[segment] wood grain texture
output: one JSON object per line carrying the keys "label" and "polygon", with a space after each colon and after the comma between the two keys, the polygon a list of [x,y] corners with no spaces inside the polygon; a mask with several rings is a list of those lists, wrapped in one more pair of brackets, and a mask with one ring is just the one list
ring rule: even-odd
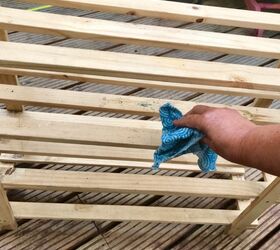
{"label": "wood grain texture", "polygon": [[230,64],[192,60],[151,56],[126,54],[121,54],[114,52],[79,49],[49,46],[0,42],[0,47],[2,51],[0,55],[0,66],[5,67],[20,68],[49,71],[97,75],[131,78],[146,80],[172,81],[184,83],[185,82],[204,85],[234,87],[248,87],[260,90],[280,91],[280,73],[278,69],[271,68],[250,66]]}
{"label": "wood grain texture", "polygon": [[18,10],[0,7],[0,28],[24,32],[39,33],[50,35],[81,39],[85,39],[100,40],[115,43],[134,44],[146,46],[159,47],[184,50],[199,50],[225,53],[232,54],[236,54],[280,59],[280,44],[277,39],[259,38],[237,35],[226,34],[214,32],[200,31],[153,26],[129,23],[118,22],[88,18],[84,18],[61,15],[44,13],[39,13],[22,10]]}
{"label": "wood grain texture", "polygon": [[[131,161],[127,160],[120,160],[98,159],[82,158],[60,157],[45,156],[27,155],[0,155],[0,161],[7,163],[29,163],[52,164],[73,165],[98,166],[102,166],[119,167],[126,168],[147,169],[151,169],[152,162]],[[189,164],[181,162],[181,164],[175,163],[163,163],[159,166],[161,170],[190,171],[193,172],[202,172],[196,164]],[[244,167],[232,165],[232,166],[220,166],[220,161],[219,159],[217,165],[216,173],[222,173],[236,175],[244,174],[245,172]]]}
{"label": "wood grain texture", "polygon": [[124,0],[120,1],[108,0],[95,0],[94,2],[90,0],[24,0],[30,2],[44,4],[50,4],[56,6],[75,8],[80,9],[104,11],[125,14],[131,14],[135,15],[170,19],[188,22],[202,22],[212,24],[240,27],[258,29],[273,30],[280,31],[280,19],[279,15],[271,13],[266,13],[264,12],[258,13],[251,11],[233,9],[198,5],[155,0],[144,0],[140,1],[136,0]]}
{"label": "wood grain texture", "polygon": [[33,203],[19,202],[11,202],[12,209],[16,218],[21,219],[33,218],[38,219],[88,220],[132,221],[140,221],[164,223],[207,224],[221,224],[225,225],[229,224],[238,216],[239,212],[232,210],[197,209],[179,208],[149,207],[140,206],[96,205],[66,204]]}
{"label": "wood grain texture", "polygon": [[[65,90],[50,89],[24,86],[11,86],[2,84],[4,85],[0,85],[0,102],[4,102],[8,103],[12,102],[25,105],[76,109],[85,111],[89,110],[94,111],[101,111],[119,113],[134,114],[146,116],[159,116],[159,108],[168,101],[185,113],[191,110],[198,103],[164,99],[150,98],[131,96],[117,95],[97,93],[82,92]],[[251,107],[235,106],[231,106],[231,108],[236,109],[242,115],[248,119],[256,123],[278,123],[280,120],[280,115],[278,111],[274,109],[270,110],[264,108],[260,109]],[[228,107],[225,105],[217,104],[199,103],[215,107]]]}
{"label": "wood grain texture", "polygon": [[76,116],[65,114],[55,114],[35,112],[25,112],[21,114],[11,114],[5,111],[0,111],[0,137],[4,139],[16,139],[55,142],[81,144],[115,146],[153,149],[157,148],[161,141],[161,123],[157,121],[132,120],[117,118],[111,118],[87,116]]}
{"label": "wood grain texture", "polygon": [[31,189],[64,191],[77,192],[97,192],[136,193],[160,195],[190,196],[201,197],[215,197],[247,199],[257,197],[265,188],[266,184],[259,182],[255,182],[232,180],[210,179],[172,177],[148,175],[115,174],[107,173],[97,173],[70,171],[48,170],[22,169],[17,169],[10,175],[4,176],[2,182],[3,186],[7,189]]}
{"label": "wood grain texture", "polygon": [[206,93],[222,94],[226,95],[241,96],[247,96],[263,98],[274,99],[280,99],[280,92],[278,91],[257,90],[244,86],[242,88],[236,87],[230,87],[214,86],[206,85],[192,84],[185,82],[184,83],[163,81],[145,80],[129,78],[115,77],[106,76],[90,75],[75,73],[58,72],[50,71],[36,70],[16,68],[4,67],[0,67],[0,73],[12,74],[16,74],[26,76],[40,77],[44,77],[54,79],[69,80],[85,82],[90,83],[94,82],[94,83],[115,85],[122,86],[129,86],[139,88],[153,88],[165,90],[171,90],[186,91]]}
{"label": "wood grain texture", "polygon": [[[141,161],[152,162],[153,158],[154,150],[145,149],[141,148],[133,148],[105,146],[87,145],[52,142],[29,141],[23,140],[10,140],[0,139],[0,152],[11,153],[33,155],[46,156],[69,157],[83,158],[96,159],[124,160],[135,161]],[[197,157],[192,154],[188,154],[171,160],[172,163],[189,164],[197,164]],[[230,162],[220,157],[219,157],[216,164],[226,167],[241,167],[238,165]]]}

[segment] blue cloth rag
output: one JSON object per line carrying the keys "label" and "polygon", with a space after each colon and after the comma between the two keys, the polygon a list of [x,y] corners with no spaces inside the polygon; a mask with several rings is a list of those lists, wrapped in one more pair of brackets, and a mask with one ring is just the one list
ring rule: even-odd
{"label": "blue cloth rag", "polygon": [[160,164],[169,160],[173,158],[178,157],[184,154],[192,153],[198,156],[198,165],[203,172],[216,171],[216,166],[217,154],[207,145],[200,142],[204,135],[198,130],[184,127],[180,128],[173,125],[173,121],[179,119],[183,116],[181,112],[176,108],[169,103],[165,103],[160,109],[160,117],[163,125],[162,134],[161,138],[162,142],[161,146],[158,148],[154,154],[154,160],[153,169],[156,170],[158,169]]}

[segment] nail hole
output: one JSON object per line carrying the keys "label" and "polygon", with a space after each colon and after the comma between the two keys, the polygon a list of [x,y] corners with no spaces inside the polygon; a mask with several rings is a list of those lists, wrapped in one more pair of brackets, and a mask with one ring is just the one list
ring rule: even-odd
{"label": "nail hole", "polygon": [[130,11],[126,13],[129,15],[136,15],[136,12],[134,11]]}
{"label": "nail hole", "polygon": [[205,20],[202,18],[198,18],[200,19],[196,19],[196,23],[201,23]]}

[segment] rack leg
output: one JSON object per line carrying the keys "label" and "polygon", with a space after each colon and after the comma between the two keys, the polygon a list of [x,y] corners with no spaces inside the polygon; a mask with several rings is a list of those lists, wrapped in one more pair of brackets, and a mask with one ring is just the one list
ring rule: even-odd
{"label": "rack leg", "polygon": [[5,164],[1,163],[0,166],[0,230],[13,230],[17,228],[17,224],[11,208],[9,202],[6,192],[4,189],[2,184],[1,181],[2,176],[12,169],[13,169],[13,164]]}
{"label": "rack leg", "polygon": [[278,177],[251,203],[238,217],[237,217],[230,227],[229,231],[227,232],[230,234],[237,235],[242,232],[255,220],[267,209],[272,205],[279,199],[280,193],[280,177]]}

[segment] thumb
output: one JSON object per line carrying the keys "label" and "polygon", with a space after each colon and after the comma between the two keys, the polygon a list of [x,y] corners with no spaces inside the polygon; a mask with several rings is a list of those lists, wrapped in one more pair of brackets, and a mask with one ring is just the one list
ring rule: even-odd
{"label": "thumb", "polygon": [[185,123],[185,118],[182,118],[178,120],[174,120],[173,123],[176,127],[185,127],[186,126]]}

